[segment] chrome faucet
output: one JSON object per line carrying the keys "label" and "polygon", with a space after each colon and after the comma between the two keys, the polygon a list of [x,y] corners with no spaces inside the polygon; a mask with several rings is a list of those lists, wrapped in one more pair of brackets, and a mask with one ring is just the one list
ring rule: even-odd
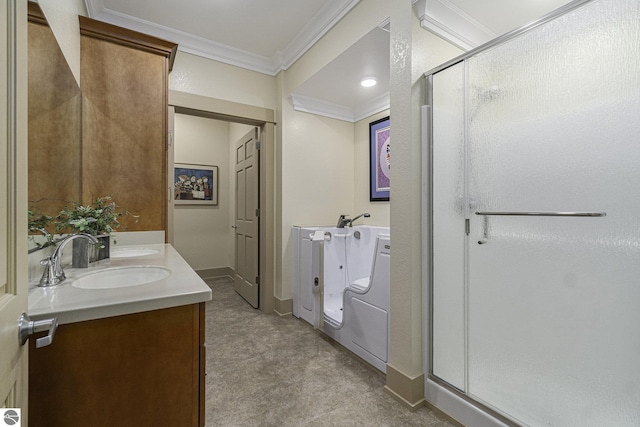
{"label": "chrome faucet", "polygon": [[351,227],[353,226],[353,222],[362,217],[368,218],[371,215],[368,213],[364,213],[359,215],[352,219],[347,218],[346,215],[340,215],[337,225],[337,228],[344,228],[347,226]]}
{"label": "chrome faucet", "polygon": [[340,215],[337,225],[337,228],[343,228],[347,225],[349,224],[350,220],[346,218],[346,215]]}
{"label": "chrome faucet", "polygon": [[82,238],[90,240],[94,244],[98,244],[99,242],[94,236],[84,233],[70,235],[65,238],[59,243],[51,256],[47,257],[40,261],[41,265],[46,267],[38,285],[42,287],[53,286],[62,283],[66,278],[65,274],[62,267],[61,259],[64,248],[69,242],[77,238]]}

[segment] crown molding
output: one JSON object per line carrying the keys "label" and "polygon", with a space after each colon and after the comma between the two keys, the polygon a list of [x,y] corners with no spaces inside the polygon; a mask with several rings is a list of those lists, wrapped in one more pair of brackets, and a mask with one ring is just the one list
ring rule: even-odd
{"label": "crown molding", "polygon": [[294,110],[322,116],[354,123],[372,115],[390,108],[389,93],[387,92],[361,105],[354,107],[350,107],[325,101],[319,99],[297,94],[291,94],[290,97]]}
{"label": "crown molding", "polygon": [[292,93],[290,96],[294,110],[322,116],[349,122],[353,122],[353,109],[345,106],[333,103],[302,95]]}
{"label": "crown molding", "polygon": [[358,4],[360,0],[334,0],[324,5],[283,50],[278,52],[271,58],[255,54],[194,35],[127,15],[118,12],[104,7],[104,0],[84,0],[89,17],[98,20],[158,37],[178,44],[178,50],[224,63],[269,75],[274,76],[280,71],[287,69],[308,50],[354,7]]}
{"label": "crown molding", "polygon": [[294,63],[349,12],[358,4],[360,0],[335,0],[325,4],[291,41],[282,52],[279,52],[279,57],[280,70],[286,70]]}
{"label": "crown molding", "polygon": [[494,39],[497,35],[460,9],[447,0],[418,0],[413,3],[414,10],[420,21],[421,26],[449,42],[466,51],[470,50],[485,43],[490,40]]}
{"label": "crown molding", "polygon": [[390,93],[386,92],[358,106],[354,107],[354,122],[359,121],[374,114],[378,113],[382,111],[390,109]]}

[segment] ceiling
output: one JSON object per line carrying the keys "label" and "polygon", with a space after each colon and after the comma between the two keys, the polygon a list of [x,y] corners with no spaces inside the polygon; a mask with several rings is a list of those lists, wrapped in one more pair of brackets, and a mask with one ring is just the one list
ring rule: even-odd
{"label": "ceiling", "polygon": [[[361,0],[94,0],[84,0],[90,17],[179,43],[179,50],[273,76],[290,66]],[[389,32],[381,28],[374,28],[371,32],[293,92],[292,101],[296,109],[350,121],[354,121],[388,107],[389,47]],[[524,25],[571,1],[567,0],[510,0],[414,0],[414,10],[423,27],[463,49],[468,50],[509,31]],[[379,84],[366,92],[358,83],[364,75],[377,77]]]}

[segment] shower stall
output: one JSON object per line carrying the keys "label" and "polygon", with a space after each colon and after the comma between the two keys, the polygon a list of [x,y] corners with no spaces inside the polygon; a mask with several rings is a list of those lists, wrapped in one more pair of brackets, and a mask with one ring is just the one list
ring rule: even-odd
{"label": "shower stall", "polygon": [[640,149],[640,0],[594,0],[575,2],[529,26],[519,29],[426,73],[427,105],[423,109],[425,137],[425,173],[430,177],[425,204],[425,284],[427,400],[442,400],[446,411],[490,414],[502,423],[537,426],[640,426]]}

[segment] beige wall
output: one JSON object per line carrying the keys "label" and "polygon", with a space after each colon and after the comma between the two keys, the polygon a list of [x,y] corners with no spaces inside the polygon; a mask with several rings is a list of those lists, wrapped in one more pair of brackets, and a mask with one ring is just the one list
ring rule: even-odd
{"label": "beige wall", "polygon": [[223,100],[236,102],[275,110],[275,78],[264,74],[229,65],[186,53],[178,51],[173,69],[169,76],[169,89]]}
{"label": "beige wall", "polygon": [[356,206],[367,211],[366,204],[356,204],[356,128],[363,126],[352,123],[294,111],[288,96],[293,90],[378,25],[388,17],[388,2],[384,0],[362,0],[358,5],[297,61],[288,69],[277,76],[277,97],[276,120],[279,124],[276,135],[278,146],[276,155],[277,183],[279,188],[277,236],[276,249],[280,256],[277,262],[275,296],[282,300],[290,299],[292,295],[292,270],[291,227],[295,225],[334,225],[340,214],[357,215]]}
{"label": "beige wall", "polygon": [[[230,101],[274,110],[276,106],[276,86],[274,77],[214,61],[186,53],[178,51],[173,69],[169,76],[169,89],[219,100]],[[181,252],[190,253],[189,257],[185,257],[195,269],[204,269],[224,267],[235,268],[233,234],[232,229],[235,205],[233,185],[234,185],[233,153],[229,146],[247,132],[248,126],[225,122],[227,127],[225,138],[226,152],[225,162],[227,166],[224,171],[220,171],[221,186],[227,196],[224,203],[218,207],[219,218],[225,217],[225,223],[219,222],[205,233],[197,235],[192,228],[178,225],[178,218],[188,219],[189,214],[193,220],[202,220],[202,214],[195,217],[195,211],[176,211],[174,244]],[[204,240],[211,239],[216,236],[217,249],[215,257],[207,259],[201,254]],[[176,162],[180,161],[176,152]],[[176,140],[179,132],[176,128]],[[176,142],[176,150],[180,143]]]}
{"label": "beige wall", "polygon": [[276,288],[276,297],[284,300],[292,298],[292,264],[291,225],[331,225],[335,223],[340,214],[351,214],[354,210],[354,156],[353,123],[294,111],[289,103],[284,103],[283,108],[287,114],[283,123],[287,133],[283,139],[281,156],[282,166],[281,197],[283,253],[281,272],[281,286]]}
{"label": "beige wall", "polygon": [[352,212],[355,215],[366,212],[371,214],[371,218],[361,218],[357,223],[371,225],[386,226],[390,226],[390,202],[384,201],[371,202],[369,197],[370,191],[370,173],[369,158],[370,154],[369,141],[369,124],[390,115],[390,110],[385,110],[355,123],[354,132],[354,208]]}
{"label": "beige wall", "polygon": [[175,163],[202,164],[219,166],[218,206],[174,205],[174,246],[191,266],[197,270],[204,270],[229,267],[235,269],[234,246],[234,233],[231,227],[234,223],[235,201],[234,142],[251,130],[252,126],[182,114],[175,114]]}
{"label": "beige wall", "polygon": [[194,270],[199,270],[228,267],[233,264],[233,243],[231,207],[233,206],[229,181],[230,172],[229,123],[222,121],[180,114],[175,114],[175,163],[214,165],[219,167],[218,206],[174,205],[174,246]]}

